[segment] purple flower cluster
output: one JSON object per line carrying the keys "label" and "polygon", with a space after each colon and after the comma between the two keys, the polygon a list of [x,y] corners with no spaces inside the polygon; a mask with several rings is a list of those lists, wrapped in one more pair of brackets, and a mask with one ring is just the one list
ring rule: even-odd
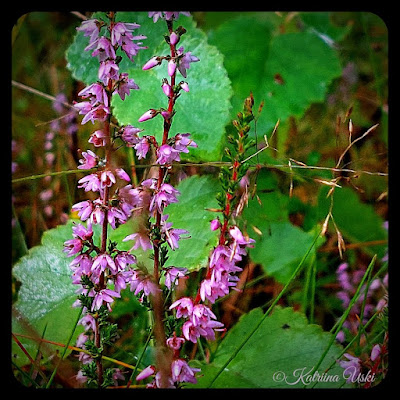
{"label": "purple flower cluster", "polygon": [[[132,32],[141,26],[135,23],[111,22],[108,26],[105,22],[95,19],[91,19],[83,22],[77,30],[83,32],[84,36],[90,37],[88,46],[84,49],[87,51],[92,50],[92,56],[98,57],[100,63],[98,73],[99,82],[94,83],[85,88],[78,94],[88,101],[86,101],[74,104],[75,108],[83,115],[82,124],[87,122],[104,121],[108,118],[110,111],[109,92],[113,95],[117,92],[123,101],[126,95],[130,95],[130,90],[135,90],[140,89],[133,79],[129,78],[127,73],[120,73],[117,58],[117,50],[120,48],[132,62],[133,57],[137,55],[139,50],[147,48],[148,47],[141,46],[142,42],[134,42],[147,38],[142,35],[133,36]],[[100,32],[104,26],[109,37],[105,36],[100,36]]]}
{"label": "purple flower cluster", "polygon": [[[365,324],[370,316],[376,311],[382,310],[386,303],[386,298],[384,297],[374,304],[374,298],[375,294],[380,292],[380,289],[386,290],[388,286],[388,274],[386,274],[382,280],[377,278],[370,283],[367,293],[365,293],[366,285],[361,288],[361,293],[351,310],[348,319],[343,323],[343,327],[354,334],[358,331],[359,319],[356,317],[360,315],[362,304],[366,295],[366,301],[362,318],[362,323]],[[361,268],[357,269],[351,270],[348,263],[345,262],[340,264],[336,271],[337,280],[340,284],[341,290],[337,292],[336,296],[341,300],[343,308],[347,308],[356,291],[358,285],[365,274],[365,270]],[[338,334],[336,339],[340,342],[344,342],[345,338],[345,331],[341,330]]]}
{"label": "purple flower cluster", "polygon": [[[100,157],[91,150],[83,151],[78,169],[94,171],[78,180],[78,188],[82,188],[86,192],[94,192],[99,197],[78,202],[71,207],[85,224],[74,224],[72,231],[73,238],[64,242],[64,250],[69,257],[74,257],[70,265],[73,283],[77,285],[78,300],[73,304],[82,308],[83,316],[79,323],[85,328],[85,332],[78,339],[78,346],[84,348],[89,339],[93,341],[99,328],[96,324],[98,313],[105,309],[111,312],[111,305],[115,298],[119,298],[122,290],[128,287],[137,294],[149,295],[157,286],[139,269],[133,267],[137,262],[136,257],[129,252],[117,249],[117,244],[110,242],[107,249],[107,237],[105,233],[109,224],[114,230],[120,225],[126,223],[135,211],[142,208],[146,203],[147,194],[141,187],[137,188],[132,187],[129,175],[121,168],[112,167],[111,160],[114,139],[110,133],[111,97],[118,93],[122,100],[129,94],[131,89],[140,89],[126,73],[120,72],[117,60],[117,52],[119,47],[131,61],[140,49],[144,48],[134,41],[144,39],[144,36],[133,36],[132,31],[138,28],[139,24],[116,22],[111,17],[109,23],[95,19],[84,21],[77,30],[90,37],[89,45],[84,49],[92,52],[92,56],[98,58],[100,64],[98,74],[99,81],[89,85],[79,92],[84,101],[73,105],[83,116],[82,123],[99,121],[104,122],[103,127],[92,133],[88,141],[97,149],[104,150],[105,158]],[[101,248],[94,243],[93,225],[102,225]],[[132,141],[139,131],[132,127],[123,127],[124,137]],[[80,357],[83,364],[91,363],[93,359],[90,355],[82,353]],[[77,378],[84,382],[86,375],[82,370]],[[103,28],[105,35],[99,36]]]}

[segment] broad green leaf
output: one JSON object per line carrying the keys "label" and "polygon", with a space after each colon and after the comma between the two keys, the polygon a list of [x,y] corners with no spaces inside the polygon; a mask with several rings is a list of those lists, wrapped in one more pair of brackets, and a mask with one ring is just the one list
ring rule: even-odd
{"label": "broad green leaf", "polygon": [[179,202],[169,205],[165,210],[165,214],[169,214],[169,220],[173,223],[173,227],[177,229],[185,229],[189,231],[190,239],[183,239],[179,241],[179,249],[169,252],[168,265],[187,268],[191,271],[197,270],[207,265],[208,257],[212,248],[217,244],[217,239],[218,231],[210,231],[210,221],[215,217],[215,213],[205,210],[208,208],[218,208],[218,204],[215,198],[216,194],[220,188],[218,181],[208,176],[193,176],[183,180],[176,188],[182,193],[178,198]]}
{"label": "broad green leaf", "polygon": [[[210,208],[218,208],[218,204],[215,197],[219,189],[219,182],[208,176],[199,176],[195,175],[187,178],[180,182],[175,188],[179,191],[178,202],[170,205],[165,209],[164,214],[169,216],[168,221],[173,223],[173,229],[184,229],[189,231],[189,235],[183,235],[179,243],[179,248],[175,250],[169,250],[166,266],[186,267],[190,271],[197,270],[206,266],[211,249],[217,244],[217,236],[218,232],[210,230],[210,221],[215,217],[215,213],[206,210]],[[138,231],[137,221],[133,218],[127,223],[122,225],[114,231],[110,232],[110,239],[119,242],[118,248],[121,250],[128,250],[132,247],[134,242],[120,242],[126,236]],[[145,252],[139,249],[131,251],[137,258],[139,263],[143,264],[150,273],[153,269],[153,262],[149,257],[153,251],[149,250]],[[189,238],[183,238],[189,236]]]}
{"label": "broad green leaf", "polygon": [[[348,187],[336,188],[334,193],[332,213],[335,221],[345,240],[354,243],[359,243],[380,240],[386,240],[388,236],[386,231],[383,226],[384,221],[375,211],[372,205],[368,204],[362,202],[354,190]],[[325,218],[330,207],[331,199],[326,197],[329,188],[324,186],[320,191],[318,198],[318,212],[320,220]],[[387,247],[387,243],[381,245],[361,247],[369,255],[377,254],[379,258],[383,257]]]}
{"label": "broad green leaf", "polygon": [[233,110],[240,110],[244,98],[252,91],[257,105],[262,99],[266,102],[257,124],[257,130],[260,135],[271,132],[279,118],[283,123],[289,116],[301,117],[309,106],[315,102],[322,102],[326,96],[329,84],[335,78],[340,76],[341,68],[337,51],[326,43],[315,31],[302,31],[283,34],[272,32],[272,28],[270,21],[256,18],[252,16],[241,16],[236,19],[232,19],[221,25],[210,34],[210,42],[218,47],[225,57],[223,61],[234,89],[234,95],[232,99]]}
{"label": "broad green leaf", "polygon": [[[312,229],[308,232],[292,224],[289,219],[288,208],[290,200],[288,196],[280,192],[274,175],[267,171],[263,171],[260,175],[257,183],[258,191],[258,199],[255,198],[248,201],[248,207],[244,209],[243,217],[246,222],[248,234],[256,241],[253,248],[249,249],[250,256],[253,261],[262,265],[265,272],[281,283],[285,284],[312,243],[316,234]],[[323,243],[319,240],[309,256],[306,262],[310,262],[315,255],[315,249]]]}
{"label": "broad green leaf", "polygon": [[[283,308],[277,307],[273,313],[261,322],[264,315],[260,308],[255,309],[240,318],[239,322],[231,328],[227,335],[221,342],[210,364],[200,364],[201,370],[199,374],[198,384],[189,386],[196,388],[222,388],[300,388],[311,386],[313,382],[307,384],[307,372],[311,371],[328,345],[332,334],[323,331],[321,327],[314,324],[310,324],[302,313],[294,312],[292,308]],[[336,364],[328,371],[328,375],[339,382],[319,382],[315,388],[332,388],[341,386],[344,382],[342,368]],[[317,371],[321,375],[340,355],[342,349],[339,345],[333,344]],[[231,360],[217,378],[212,382],[228,360]],[[262,323],[255,332],[251,334],[259,323]]]}
{"label": "broad green leaf", "polygon": [[[250,250],[250,254],[251,258],[254,262],[262,264],[263,268],[268,275],[272,276],[278,281],[284,284],[287,282],[316,236],[314,231],[307,232],[285,220],[281,222],[272,222],[264,227],[260,224],[262,235],[257,238],[254,248]],[[315,254],[316,247],[322,243],[320,239],[307,258],[307,262],[311,262]]]}
{"label": "broad green leaf", "polygon": [[[200,62],[192,63],[187,72],[187,79],[177,73],[177,84],[181,80],[188,81],[190,89],[189,93],[183,92],[177,101],[175,108],[176,112],[171,129],[171,135],[178,133],[190,133],[193,140],[198,144],[198,148],[192,148],[189,154],[182,154],[182,159],[193,160],[214,161],[220,159],[224,137],[224,129],[230,118],[230,99],[232,91],[227,73],[223,66],[223,57],[216,47],[208,44],[206,35],[197,27],[191,18],[180,17],[176,26],[183,25],[188,31],[182,37],[179,45],[200,59]],[[139,85],[140,90],[131,91],[130,95],[123,101],[116,95],[113,99],[114,114],[121,124],[131,124],[145,129],[144,134],[155,135],[158,139],[162,136],[163,126],[163,118],[159,116],[143,123],[138,123],[138,118],[150,108],[167,108],[168,100],[161,89],[162,78],[168,77],[166,62],[159,66],[147,71],[141,69],[145,62],[149,60],[153,55],[166,55],[170,50],[163,37],[167,32],[166,25],[162,20],[155,23],[148,17],[147,12],[119,12],[116,19],[127,22],[135,22],[141,25],[137,32],[148,36],[142,43],[149,48],[140,51],[133,64],[123,60],[120,65],[121,72],[127,72],[132,79]],[[66,53],[69,68],[75,78],[83,81],[88,84],[97,80],[98,63],[89,52],[84,52],[88,39],[78,32],[74,41]]]}
{"label": "broad green leaf", "polygon": [[[26,334],[31,336],[31,331],[25,327],[24,321],[26,321],[39,337],[47,324],[45,339],[62,343],[66,342],[72,330],[79,312],[79,308],[73,308],[72,304],[76,299],[76,286],[71,283],[71,271],[69,267],[70,260],[63,251],[63,243],[71,237],[71,229],[72,223],[70,220],[67,224],[45,232],[42,239],[41,245],[33,247],[28,253],[19,260],[13,268],[13,274],[21,284],[18,295],[18,299],[14,305],[17,313],[13,316],[12,327],[13,332]],[[37,342],[20,338],[21,341],[33,358],[37,347]],[[27,363],[26,357],[13,345],[17,358],[16,362]],[[73,341],[82,330],[80,326],[76,329]]]}

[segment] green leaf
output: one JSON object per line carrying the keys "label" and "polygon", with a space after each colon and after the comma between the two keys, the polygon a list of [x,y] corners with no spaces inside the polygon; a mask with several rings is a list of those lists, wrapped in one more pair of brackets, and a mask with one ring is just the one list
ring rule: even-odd
{"label": "green leaf", "polygon": [[[241,317],[239,321],[229,332],[221,342],[210,364],[193,363],[193,366],[200,366],[202,371],[199,375],[198,384],[189,386],[195,388],[259,388],[302,388],[307,385],[307,372],[311,371],[328,345],[332,334],[323,331],[319,325],[309,324],[302,313],[294,312],[292,308],[283,308],[277,307],[272,315],[265,318],[262,310],[258,308]],[[332,388],[341,386],[344,382],[343,375],[343,369],[336,364],[327,374],[332,382],[318,382],[316,388]],[[330,349],[317,371],[321,376],[327,367],[339,357],[341,352],[341,346],[334,344]],[[222,372],[221,368],[230,360]],[[261,325],[252,333],[259,323]],[[219,377],[215,378],[220,371]]]}
{"label": "green leaf", "polygon": [[257,130],[260,135],[271,132],[279,118],[283,123],[289,116],[301,117],[309,106],[315,102],[322,102],[326,95],[329,83],[341,74],[341,68],[337,51],[331,47],[319,36],[318,32],[308,31],[283,34],[273,32],[273,27],[268,19],[256,18],[252,16],[241,16],[220,25],[210,36],[210,42],[218,47],[225,57],[224,62],[234,89],[234,96],[232,102],[233,110],[240,110],[242,102],[249,92],[253,92],[256,104],[265,99],[265,105],[257,124]]}
{"label": "green leaf", "polygon": [[[63,251],[63,242],[71,238],[72,220],[67,224],[48,231],[43,234],[41,245],[31,248],[28,253],[17,262],[13,268],[14,277],[22,283],[18,295],[18,299],[14,305],[16,312],[12,321],[12,332],[31,335],[31,330],[25,325],[26,321],[39,337],[47,324],[45,339],[61,343],[66,343],[79,312],[79,308],[73,308],[72,304],[76,299],[76,286],[72,284],[71,273],[69,266],[70,260]],[[24,346],[33,358],[38,345],[36,341],[20,338]],[[13,344],[13,353],[17,354],[17,363],[27,363],[26,357]],[[72,342],[82,330],[79,326],[75,332]]]}
{"label": "green leaf", "polygon": [[[313,242],[315,236],[315,232],[312,228],[307,233],[299,227],[292,224],[289,219],[288,209],[289,205],[289,197],[279,191],[275,176],[267,171],[259,173],[258,186],[258,199],[255,198],[248,201],[248,207],[244,209],[243,217],[247,224],[247,230],[249,235],[256,241],[253,248],[249,249],[250,256],[253,261],[262,265],[265,272],[284,285],[290,277],[307,250]],[[316,250],[322,243],[323,239],[320,238],[307,258],[307,263],[311,261],[315,255]]]}
{"label": "green leaf", "polygon": [[[278,281],[283,284],[287,282],[307,250],[311,245],[315,236],[315,231],[305,232],[300,228],[291,224],[288,220],[283,222],[271,222],[266,228],[262,229],[262,236],[257,238],[254,249],[250,249],[250,255],[253,261],[261,264],[268,275],[272,276]],[[322,244],[320,239],[307,258],[306,262],[310,262],[315,256],[316,248]]]}
{"label": "green leaf", "polygon": [[[177,72],[177,84],[181,80],[188,81],[190,88],[190,93],[183,92],[177,101],[175,108],[176,112],[171,129],[171,134],[182,133],[190,133],[193,140],[198,144],[198,148],[192,148],[189,154],[182,154],[182,159],[187,160],[215,161],[221,158],[225,129],[230,117],[230,99],[232,91],[227,73],[223,66],[223,57],[216,47],[208,44],[206,35],[197,27],[191,18],[181,17],[178,23],[183,25],[187,31],[182,37],[179,45],[200,59],[200,62],[192,63],[185,79]],[[167,69],[165,60],[161,66],[145,71],[141,69],[145,62],[155,55],[166,55],[170,51],[162,36],[167,34],[166,24],[161,21],[155,23],[148,17],[147,12],[119,12],[116,19],[127,22],[135,22],[141,25],[137,32],[148,37],[142,42],[149,49],[139,51],[134,63],[127,62],[125,56],[120,65],[120,72],[126,72],[139,86],[141,90],[134,90],[123,102],[118,96],[114,96],[112,104],[114,108],[113,112],[121,125],[131,124],[145,129],[144,134],[151,134],[160,139],[163,131],[163,120],[160,116],[140,124],[137,119],[150,108],[167,108],[168,100],[161,89],[162,78],[167,77]],[[81,80],[88,84],[97,80],[98,62],[90,53],[84,51],[88,41],[81,33],[77,33],[73,43],[67,51],[68,67],[76,79]],[[101,15],[96,13],[95,17]]]}
{"label": "green leaf", "polygon": [[[383,226],[384,221],[375,211],[371,204],[363,203],[355,192],[349,187],[335,188],[332,213],[334,220],[345,239],[353,243],[359,243],[378,240],[386,240],[388,236],[386,231]],[[331,202],[330,198],[325,198],[329,189],[326,186],[322,187],[318,196],[318,214],[320,219],[326,218]],[[370,255],[377,254],[378,258],[384,257],[387,244],[371,246],[362,247],[363,251]]]}
{"label": "green leaf", "polygon": [[168,253],[169,257],[167,264],[179,267],[183,267],[187,268],[191,271],[197,270],[207,265],[208,257],[212,248],[217,244],[217,239],[218,231],[210,231],[210,221],[215,217],[215,213],[205,210],[208,208],[218,208],[218,204],[215,198],[216,194],[219,189],[219,185],[218,181],[208,176],[192,176],[181,181],[177,188],[182,194],[178,197],[179,202],[170,205],[166,208],[164,214],[169,214],[169,220],[173,223],[173,227],[177,229],[185,229],[189,231],[190,239],[181,239],[179,242],[179,249]]}

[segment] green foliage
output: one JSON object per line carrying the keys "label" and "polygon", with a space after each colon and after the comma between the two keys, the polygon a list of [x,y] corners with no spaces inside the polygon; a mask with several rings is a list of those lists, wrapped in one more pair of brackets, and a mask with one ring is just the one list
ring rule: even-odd
{"label": "green foliage", "polygon": [[[243,218],[247,225],[248,232],[256,241],[254,248],[248,251],[253,261],[261,264],[268,275],[273,277],[279,282],[285,284],[304,255],[305,249],[309,248],[316,233],[313,229],[307,232],[301,228],[292,224],[289,219],[289,196],[282,193],[277,186],[277,182],[275,176],[270,172],[265,171],[259,174],[259,178],[257,183],[259,190],[258,198],[249,199],[248,207],[244,209]],[[316,250],[322,243],[324,239],[319,239],[316,245],[307,259],[307,263],[311,261],[315,255]]]}
{"label": "green foliage", "polygon": [[[387,232],[383,226],[384,220],[374,211],[373,206],[362,202],[356,192],[349,187],[335,188],[332,213],[334,220],[345,239],[353,243],[384,240],[387,240]],[[325,198],[329,189],[325,186],[321,188],[318,198],[318,215],[321,219],[326,216],[330,206],[331,198]],[[379,258],[383,257],[387,248],[387,244],[372,246],[365,246],[364,251],[371,255],[377,254]]]}
{"label": "green foliage", "polygon": [[[322,40],[316,31],[306,30],[282,34],[276,32],[276,28],[267,14],[261,13],[240,16],[223,23],[210,33],[209,41],[216,46],[225,55],[224,64],[226,68],[234,90],[232,101],[233,110],[240,109],[242,99],[252,90],[256,103],[265,100],[265,108],[258,121],[258,130],[260,134],[270,133],[278,120],[284,121],[290,116],[301,117],[309,106],[315,102],[322,102],[325,98],[329,85],[334,78],[340,76],[341,68],[337,51]],[[341,28],[333,28],[338,33]]]}
{"label": "green foliage", "polygon": [[[205,388],[301,388],[305,385],[299,379],[299,372],[304,369],[304,375],[312,369],[327,346],[331,338],[331,334],[323,331],[319,325],[308,324],[304,315],[294,311],[290,308],[278,308],[271,315],[265,318],[261,309],[257,308],[242,316],[238,322],[221,342],[210,364],[201,364],[202,373],[198,383],[192,387]],[[340,356],[341,348],[337,345],[332,345],[318,371],[321,375],[329,365]],[[329,371],[329,375],[338,375],[340,379],[338,383],[317,383],[317,388],[328,387],[332,388],[341,386],[344,382],[341,368],[336,365]],[[281,377],[286,376],[286,381],[277,378]],[[221,372],[222,366],[226,367]]]}
{"label": "green foliage", "polygon": [[[190,153],[182,155],[182,159],[189,160],[215,161],[221,157],[224,135],[224,129],[229,120],[230,104],[229,100],[232,93],[229,79],[223,65],[223,58],[217,48],[208,44],[206,35],[199,29],[191,18],[182,17],[178,22],[184,26],[188,32],[183,35],[178,46],[182,46],[201,60],[197,63],[193,63],[188,71],[187,81],[191,92],[182,94],[176,104],[175,108],[177,117],[173,119],[172,132],[177,133],[190,133],[193,140],[198,144],[198,148],[191,149]],[[156,23],[144,12],[133,13],[129,12],[119,12],[116,16],[117,20],[140,23],[141,27],[137,32],[148,36],[142,43],[149,48],[140,51],[133,64],[126,60],[120,62],[120,70],[128,73],[130,78],[134,79],[142,90],[133,91],[123,102],[118,96],[114,96],[112,104],[114,108],[113,112],[120,124],[139,126],[138,118],[150,108],[167,107],[167,99],[161,88],[162,79],[167,76],[166,61],[161,66],[145,71],[141,69],[145,62],[155,55],[162,55],[167,54],[168,48],[162,36],[167,34],[166,24],[162,21]],[[91,52],[83,51],[89,40],[78,32],[66,55],[69,68],[75,78],[88,84],[97,80],[98,60],[91,56]],[[161,139],[163,128],[163,120],[160,116],[139,125],[145,129],[144,134],[155,135],[157,139]],[[186,80],[178,72],[177,83],[179,79]]]}
{"label": "green foliage", "polygon": [[208,261],[208,257],[213,246],[217,245],[217,231],[210,231],[210,221],[215,217],[215,213],[206,210],[218,207],[215,196],[219,188],[216,180],[208,176],[193,176],[183,180],[176,188],[182,193],[178,198],[179,203],[171,204],[165,209],[165,214],[168,214],[174,228],[188,230],[190,234],[190,238],[179,241],[179,249],[175,251],[169,251],[169,257],[167,265],[188,268],[189,271],[194,271],[206,266]]}

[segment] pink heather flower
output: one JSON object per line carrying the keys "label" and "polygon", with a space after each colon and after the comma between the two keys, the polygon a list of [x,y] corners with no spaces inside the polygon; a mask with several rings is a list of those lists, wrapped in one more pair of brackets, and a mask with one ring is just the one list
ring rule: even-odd
{"label": "pink heather flower", "polygon": [[219,281],[215,281],[214,273],[210,279],[204,279],[201,283],[200,290],[200,294],[202,301],[208,300],[212,303],[216,303],[215,302],[217,298],[225,296],[229,291],[229,287],[223,284]]}
{"label": "pink heather flower", "polygon": [[172,203],[178,202],[176,195],[179,194],[179,191],[169,184],[165,183],[161,185],[159,192],[155,193],[150,203],[149,209],[151,213],[157,209],[161,214],[165,207]]}
{"label": "pink heather flower", "polygon": [[170,164],[174,161],[180,161],[179,153],[180,152],[175,149],[167,144],[163,145],[157,149],[157,154],[158,158],[155,162],[162,165],[166,164]]}
{"label": "pink heather flower", "polygon": [[88,339],[88,337],[85,333],[81,333],[77,338],[76,343],[76,347],[83,347],[85,343]]}
{"label": "pink heather flower", "polygon": [[157,180],[153,178],[148,178],[150,179],[144,180],[141,184],[142,186],[149,189],[155,190],[157,186]]}
{"label": "pink heather flower", "polygon": [[171,59],[168,63],[168,69],[167,67],[168,75],[172,77],[175,73],[176,69],[176,65],[177,66],[174,60],[175,59]]}
{"label": "pink heather flower", "polygon": [[132,240],[135,240],[135,245],[129,251],[136,250],[140,247],[145,251],[151,249],[152,249],[152,243],[149,238],[147,233],[143,232],[139,232],[126,236],[122,241],[124,242]]}
{"label": "pink heather flower", "polygon": [[347,361],[345,360],[339,361],[339,365],[346,370],[343,373],[345,378],[346,376],[347,378],[347,383],[351,383],[354,376],[357,377],[361,370],[361,362],[358,358],[351,355],[347,353],[344,353],[344,355],[347,359]]}
{"label": "pink heather flower", "polygon": [[112,379],[115,387],[116,386],[118,385],[118,380],[124,380],[125,378],[124,373],[118,368],[113,368],[114,371],[112,375]]}
{"label": "pink heather flower", "polygon": [[121,251],[115,257],[114,261],[119,271],[123,271],[128,265],[135,264],[137,263],[137,260],[135,256],[125,251]]}
{"label": "pink heather flower", "polygon": [[195,326],[192,321],[187,321],[183,324],[182,328],[182,332],[186,340],[196,343],[198,338],[201,336],[202,329],[199,326]]}
{"label": "pink heather flower", "polygon": [[81,115],[89,113],[92,109],[93,108],[91,103],[86,101],[82,102],[74,102],[73,106],[79,113]]}
{"label": "pink heather flower", "polygon": [[111,59],[109,59],[100,63],[100,65],[98,73],[98,78],[102,81],[104,85],[108,85],[109,79],[116,80],[120,79],[119,78],[119,68],[115,61]]}
{"label": "pink heather flower", "polygon": [[[133,61],[133,57],[136,56],[140,49],[147,49],[147,47],[145,46],[139,46],[143,43],[141,42],[134,43],[133,41],[129,41],[124,43],[123,44],[121,48],[123,48],[122,49],[130,60]],[[132,38],[133,40],[137,40],[146,39],[146,36],[140,35],[138,36],[133,36]]]}
{"label": "pink heather flower", "polygon": [[120,179],[126,180],[124,181],[130,182],[131,180],[128,174],[121,168],[118,168],[114,170],[116,174]]}
{"label": "pink heather flower", "polygon": [[98,131],[93,132],[90,137],[88,141],[88,142],[92,144],[96,147],[100,147],[105,146],[107,142],[106,137],[107,139],[107,135],[101,130],[96,130]]}
{"label": "pink heather flower", "polygon": [[163,215],[161,220],[162,224],[161,231],[165,235],[167,242],[173,251],[174,250],[179,247],[178,242],[181,238],[179,237],[184,234],[188,234],[190,233],[186,230],[180,229],[172,229],[172,223],[170,222],[166,222],[168,218],[168,215]]}
{"label": "pink heather flower", "polygon": [[237,226],[236,226],[229,228],[229,233],[236,243],[240,245],[244,245],[250,247],[251,247],[251,244],[255,242],[255,240],[250,238],[246,239],[243,235],[242,233]]}
{"label": "pink heather flower", "polygon": [[213,220],[212,220],[210,224],[210,228],[213,232],[214,231],[220,228],[221,226],[221,224],[218,218]]}
{"label": "pink heather flower", "polygon": [[129,272],[132,274],[128,277],[128,281],[130,285],[130,290],[133,291],[136,296],[142,291],[144,296],[149,296],[149,294],[155,295],[160,289],[157,284],[152,281],[150,276],[145,275],[139,270],[134,270]]}
{"label": "pink heather flower", "polygon": [[149,18],[153,18],[153,21],[154,23],[157,22],[159,18],[163,19],[163,12],[159,11],[160,12],[149,12],[148,14]]}
{"label": "pink heather flower", "polygon": [[83,125],[84,124],[90,120],[94,125],[94,120],[105,121],[107,117],[110,113],[110,109],[102,104],[101,104],[96,107],[92,108],[85,116],[82,120],[81,124]]}
{"label": "pink heather flower", "polygon": [[136,29],[140,27],[140,25],[135,23],[126,23],[118,22],[112,27],[111,34],[111,43],[114,47],[117,43],[120,46],[127,41],[132,40],[133,37],[131,33],[134,29]]}
{"label": "pink heather flower", "polygon": [[162,85],[162,89],[164,93],[167,97],[170,97],[171,96],[173,92],[171,87],[168,83],[167,81],[164,81]]}
{"label": "pink heather flower", "polygon": [[150,119],[154,118],[159,112],[158,111],[154,109],[150,109],[141,116],[138,120],[139,122],[143,122]]}
{"label": "pink heather flower", "polygon": [[78,323],[79,324],[83,326],[85,330],[86,331],[90,329],[92,329],[94,332],[96,328],[96,323],[95,319],[92,315],[88,314],[86,314],[83,318],[82,317]]}
{"label": "pink heather flower", "polygon": [[83,225],[79,223],[79,224],[74,223],[72,228],[73,236],[73,237],[78,238],[82,240],[86,240],[90,239],[93,235],[93,232],[90,224],[89,223],[87,228]]}
{"label": "pink heather flower", "polygon": [[127,220],[127,216],[123,211],[116,207],[111,207],[108,211],[107,216],[107,220],[113,229],[116,229],[117,225],[125,224]]}
{"label": "pink heather flower", "polygon": [[108,308],[111,312],[111,309],[109,303],[111,303],[114,301],[114,297],[120,297],[120,294],[110,289],[103,289],[99,291],[94,295],[94,299],[92,305],[91,311],[93,311],[97,310],[102,306],[103,302],[106,302]]}
{"label": "pink heather flower", "polygon": [[160,57],[156,56],[155,56],[150,59],[150,60],[146,62],[142,68],[142,70],[147,70],[155,67],[156,66],[160,65],[160,64],[162,60]]}
{"label": "pink heather flower", "polygon": [[182,82],[181,81],[180,86],[184,91],[189,92],[189,86],[187,82]]}
{"label": "pink heather flower", "polygon": [[78,211],[78,215],[81,219],[83,221],[87,220],[91,214],[93,210],[93,206],[92,202],[88,201],[82,201],[72,206],[72,210],[77,211]]}
{"label": "pink heather flower", "polygon": [[195,373],[201,371],[200,369],[190,367],[187,362],[182,359],[177,359],[172,362],[171,367],[172,378],[174,382],[184,382],[197,383],[197,379],[195,377]]}
{"label": "pink heather flower", "polygon": [[116,181],[115,177],[111,171],[107,170],[106,170],[101,173],[100,184],[100,185],[102,189],[106,187],[111,187]]}
{"label": "pink heather flower", "polygon": [[174,32],[172,32],[169,39],[170,43],[170,44],[174,45],[179,42],[180,37]]}
{"label": "pink heather flower", "polygon": [[189,152],[188,147],[198,147],[197,143],[190,139],[190,134],[188,133],[179,133],[174,138],[175,142],[174,142],[173,146],[177,151],[187,153]]}
{"label": "pink heather flower", "polygon": [[175,308],[176,308],[176,318],[186,318],[192,315],[194,305],[192,299],[188,297],[182,297],[173,303],[169,308],[171,310]]}
{"label": "pink heather flower", "polygon": [[163,117],[163,118],[167,120],[171,118],[172,114],[172,113],[167,110],[163,109],[162,110],[161,108],[160,113]]}
{"label": "pink heather flower", "polygon": [[185,276],[188,270],[185,268],[174,267],[170,267],[166,270],[165,275],[165,286],[170,290],[172,286],[176,284],[178,279]]}
{"label": "pink heather flower", "polygon": [[138,133],[142,131],[142,130],[133,126],[129,125],[128,125],[122,128],[122,130],[121,137],[128,147],[132,147],[138,143],[139,143],[139,140]]}
{"label": "pink heather flower", "polygon": [[167,339],[166,342],[167,346],[173,350],[175,350],[175,351],[180,349],[185,340],[183,337],[177,337],[175,331],[173,332],[173,336]]}
{"label": "pink heather flower", "polygon": [[80,92],[77,94],[83,98],[95,98],[90,102],[93,104],[97,103],[95,102],[101,103],[108,107],[108,96],[104,86],[98,83],[93,83],[80,91]]}
{"label": "pink heather flower", "polygon": [[87,152],[82,152],[83,159],[80,159],[79,161],[81,165],[77,167],[79,168],[77,169],[90,169],[95,167],[96,165],[97,167],[98,158],[91,150],[87,150]]}
{"label": "pink heather flower", "polygon": [[149,18],[153,18],[153,22],[157,22],[159,18],[167,20],[171,20],[173,19],[177,20],[178,19],[180,15],[190,16],[190,12],[180,12],[176,11],[172,12],[160,12],[162,11],[154,12],[154,11],[148,13]]}
{"label": "pink heather flower", "polygon": [[118,85],[117,87],[117,91],[121,99],[121,100],[125,100],[125,96],[128,95],[129,97],[130,93],[130,90],[138,90],[139,86],[135,83],[133,79],[129,79],[127,73],[121,73],[119,79]]}
{"label": "pink heather flower", "polygon": [[100,28],[100,24],[98,20],[94,19],[90,19],[82,22],[80,26],[76,28],[78,31],[83,32],[84,36],[90,36],[90,41],[88,42],[92,43],[95,42],[98,37],[99,32]]}
{"label": "pink heather flower", "polygon": [[99,56],[99,61],[104,61],[108,59],[115,59],[116,57],[115,51],[114,48],[109,39],[103,36],[99,38],[95,41],[94,42],[89,44],[85,49],[86,51],[88,50],[95,49],[92,53],[92,57]]}
{"label": "pink heather flower", "polygon": [[371,361],[375,361],[379,356],[381,353],[381,348],[379,344],[377,344],[372,348],[370,357]]}
{"label": "pink heather flower", "polygon": [[154,375],[156,370],[154,366],[152,364],[144,369],[137,375],[136,380],[139,381],[147,378],[151,376],[152,375]]}
{"label": "pink heather flower", "polygon": [[79,185],[78,184],[78,188],[84,188],[85,192],[90,191],[96,192],[101,190],[101,183],[99,178],[97,174],[91,174],[85,176],[78,181]]}
{"label": "pink heather flower", "polygon": [[102,253],[102,254],[97,255],[94,260],[91,268],[93,272],[100,274],[100,273],[105,271],[106,267],[107,268],[114,274],[118,272],[117,266],[116,266],[114,261],[110,255],[106,253]]}
{"label": "pink heather flower", "polygon": [[82,240],[81,240],[78,238],[73,238],[75,239],[71,239],[64,242],[64,252],[67,253],[67,256],[70,257],[78,253],[82,250],[83,246]]}
{"label": "pink heather flower", "polygon": [[136,151],[136,154],[139,160],[143,158],[146,158],[146,156],[150,148],[150,143],[147,137],[145,135],[143,138],[139,139],[139,141],[134,147]]}
{"label": "pink heather flower", "polygon": [[193,62],[197,62],[200,61],[197,57],[192,55],[191,52],[184,53],[184,49],[185,48],[181,47],[177,50],[178,56],[179,54],[178,69],[180,73],[181,73],[183,77],[187,78],[187,74],[186,70],[190,68],[190,64]]}

